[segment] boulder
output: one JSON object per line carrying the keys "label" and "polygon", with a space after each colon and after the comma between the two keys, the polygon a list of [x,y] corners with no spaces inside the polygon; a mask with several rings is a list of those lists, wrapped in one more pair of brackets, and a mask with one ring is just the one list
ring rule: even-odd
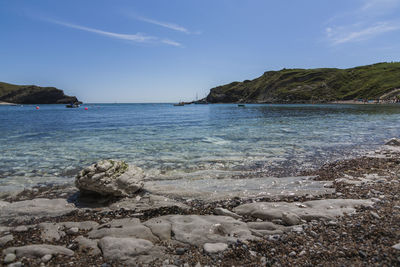
{"label": "boulder", "polygon": [[104,160],[87,167],[78,174],[75,180],[76,187],[83,192],[93,192],[105,196],[128,197],[133,195],[144,186],[143,180],[145,176],[143,171],[141,168],[134,166],[129,166],[124,161]]}

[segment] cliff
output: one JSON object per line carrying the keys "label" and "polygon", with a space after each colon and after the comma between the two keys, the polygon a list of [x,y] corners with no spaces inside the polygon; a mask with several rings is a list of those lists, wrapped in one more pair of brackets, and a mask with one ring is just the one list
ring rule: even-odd
{"label": "cliff", "polygon": [[375,64],[346,69],[327,68],[309,69],[283,69],[279,71],[268,71],[258,78],[241,82],[236,82],[216,87],[211,89],[209,94],[206,98],[207,102],[214,103],[322,103],[343,100],[391,98],[396,97],[400,94],[400,63],[379,63]]}
{"label": "cliff", "polygon": [[63,91],[54,87],[41,87],[33,85],[17,85],[0,82],[0,101],[21,104],[63,104],[79,102],[75,96],[71,96],[65,95]]}

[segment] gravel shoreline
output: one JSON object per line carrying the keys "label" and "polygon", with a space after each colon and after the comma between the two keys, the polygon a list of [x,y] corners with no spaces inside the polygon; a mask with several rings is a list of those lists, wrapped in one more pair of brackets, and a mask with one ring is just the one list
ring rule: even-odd
{"label": "gravel shoreline", "polygon": [[[11,247],[19,247],[34,244],[47,244],[64,246],[73,251],[75,255],[53,255],[48,262],[41,257],[22,257],[12,261],[21,263],[13,266],[180,266],[326,266],[400,266],[400,250],[393,248],[400,240],[400,148],[393,146],[385,146],[380,150],[358,158],[343,160],[327,164],[316,170],[305,171],[302,175],[316,175],[316,180],[331,181],[331,187],[335,189],[335,193],[321,196],[314,195],[245,199],[236,198],[215,202],[195,201],[185,202],[188,208],[174,206],[162,207],[140,211],[133,209],[106,210],[99,208],[81,208],[60,216],[34,218],[23,222],[27,229],[18,229],[20,222],[14,219],[0,224],[11,228],[6,231],[0,231],[0,239],[12,235],[13,239],[0,246],[1,266],[6,266],[4,250]],[[174,214],[185,215],[217,215],[216,208],[222,208],[232,211],[240,205],[261,202],[305,203],[306,201],[322,199],[370,199],[375,205],[364,207],[357,207],[354,214],[346,214],[333,220],[314,220],[302,221],[300,229],[293,227],[290,231],[267,234],[255,240],[239,240],[229,243],[227,249],[216,253],[207,253],[201,246],[179,242],[153,241],[154,245],[164,248],[163,257],[155,257],[144,264],[139,261],[135,263],[123,261],[106,259],[103,255],[92,256],[87,248],[82,249],[74,240],[79,236],[87,237],[91,229],[80,229],[68,232],[58,240],[43,242],[43,231],[38,225],[43,222],[54,223],[91,221],[105,226],[114,219],[137,218],[142,223],[161,216]],[[77,203],[76,191],[61,186],[52,188],[36,188],[24,191],[14,196],[5,197],[4,201],[15,202],[45,197],[49,199],[66,198]],[[238,220],[243,223],[262,222],[260,218],[245,214]],[[102,205],[106,206],[114,201],[113,199],[106,199]],[[275,222],[279,226],[283,222]],[[138,194],[144,196],[144,192]]]}

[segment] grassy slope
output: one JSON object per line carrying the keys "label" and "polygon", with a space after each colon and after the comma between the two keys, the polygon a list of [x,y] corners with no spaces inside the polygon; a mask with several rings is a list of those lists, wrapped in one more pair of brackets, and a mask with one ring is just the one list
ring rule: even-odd
{"label": "grassy slope", "polygon": [[278,71],[270,71],[265,73],[260,77],[250,81],[236,82],[211,89],[210,93],[206,99],[210,102],[308,102],[312,101],[319,102],[324,102],[338,100],[346,100],[358,98],[375,99],[387,92],[400,87],[400,63],[379,63],[372,65],[364,66],[348,69],[335,69],[331,68],[317,69],[285,69]]}

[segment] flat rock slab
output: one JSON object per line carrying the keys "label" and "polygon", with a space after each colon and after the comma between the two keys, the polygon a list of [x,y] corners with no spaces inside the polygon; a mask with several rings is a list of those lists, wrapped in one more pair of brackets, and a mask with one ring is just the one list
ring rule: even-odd
{"label": "flat rock slab", "polygon": [[137,263],[143,261],[154,259],[157,257],[161,257],[163,253],[163,248],[156,246],[151,242],[147,240],[134,238],[125,238],[105,237],[100,240],[98,244],[100,248],[103,253],[104,258],[108,260],[116,260],[125,262],[128,264],[132,264]]}
{"label": "flat rock slab", "polygon": [[313,180],[314,176],[300,176],[298,177],[284,177],[280,178],[266,177],[239,179],[233,179],[229,178],[223,179],[198,179],[192,180],[188,179],[170,180],[149,181],[144,184],[144,189],[152,194],[163,195],[173,198],[198,199],[208,201],[213,201],[230,199],[237,197],[247,199],[264,197],[300,196],[308,194],[317,195],[325,195],[335,193],[335,188],[327,188],[331,185],[331,181],[317,181]]}
{"label": "flat rock slab", "polygon": [[49,199],[39,198],[37,199],[14,202],[8,204],[0,208],[0,224],[9,220],[14,220],[19,222],[23,222],[29,220],[33,218],[50,217],[54,217],[64,215],[76,209],[74,205],[69,203],[64,199]]}
{"label": "flat rock slab", "polygon": [[126,198],[112,204],[109,208],[112,210],[117,210],[122,208],[139,212],[146,210],[155,209],[166,207],[171,207],[175,206],[185,210],[190,208],[186,205],[175,200],[162,196],[149,194],[142,197],[130,198]]}
{"label": "flat rock slab", "polygon": [[271,221],[275,219],[283,220],[286,215],[294,215],[304,220],[309,221],[315,219],[333,219],[338,216],[343,216],[345,212],[348,214],[356,212],[355,207],[360,206],[372,206],[373,204],[372,200],[349,199],[326,199],[322,200],[307,201],[300,203],[276,202],[259,202],[241,205],[235,208],[234,210],[237,214],[250,216],[264,220]]}
{"label": "flat rock slab", "polygon": [[101,225],[96,228],[88,233],[88,237],[92,239],[100,239],[106,237],[111,237],[120,238],[129,237],[150,240],[148,241],[155,242],[159,240],[146,225],[141,224],[139,219],[133,218],[126,218],[124,219],[119,219],[113,220],[109,223]]}
{"label": "flat rock slab", "polygon": [[239,221],[227,216],[201,215],[169,215],[151,219],[143,223],[150,228],[154,234],[158,236],[162,240],[172,239],[184,243],[201,247],[206,243],[233,243],[239,240],[253,240],[258,238],[253,236],[246,223]]}
{"label": "flat rock slab", "polygon": [[75,255],[73,251],[62,246],[59,246],[43,244],[41,245],[30,245],[18,247],[11,247],[4,250],[3,251],[3,255],[7,255],[7,254],[11,253],[15,254],[18,258],[20,257],[35,258],[41,258],[46,255],[64,255],[71,256]]}

